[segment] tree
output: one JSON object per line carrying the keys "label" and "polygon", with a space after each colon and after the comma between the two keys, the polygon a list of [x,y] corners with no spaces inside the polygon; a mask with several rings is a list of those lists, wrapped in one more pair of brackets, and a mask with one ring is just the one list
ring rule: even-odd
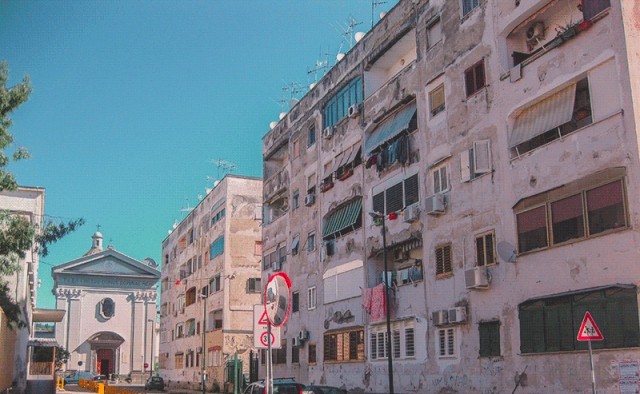
{"label": "tree", "polygon": [[[26,251],[30,250],[43,256],[47,255],[49,246],[84,223],[84,219],[79,219],[57,224],[47,219],[41,228],[28,222],[25,217],[6,211],[0,211],[0,306],[7,317],[7,323],[11,327],[22,327],[27,324],[21,317],[22,313],[19,306],[10,295],[8,282],[3,278],[22,270],[21,263],[26,255]],[[17,147],[9,156],[5,151],[11,147],[13,142],[13,136],[10,131],[12,122],[9,116],[12,112],[27,100],[31,92],[31,84],[28,77],[24,77],[21,82],[10,88],[6,86],[9,74],[7,61],[0,61],[0,191],[16,190],[18,186],[14,175],[5,168],[9,163],[29,158],[29,153],[24,147]]]}
{"label": "tree", "polygon": [[63,367],[67,362],[70,356],[70,354],[65,348],[61,346],[57,346],[56,348],[55,359],[55,370],[58,371],[62,370]]}

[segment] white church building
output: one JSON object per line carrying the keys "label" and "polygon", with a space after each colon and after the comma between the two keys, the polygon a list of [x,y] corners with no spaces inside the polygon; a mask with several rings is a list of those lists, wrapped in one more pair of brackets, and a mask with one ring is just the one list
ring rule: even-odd
{"label": "white church building", "polygon": [[125,255],[110,246],[103,250],[103,235],[97,231],[92,237],[92,248],[81,257],[52,268],[54,283],[53,291],[56,296],[56,307],[67,311],[63,321],[57,324],[56,341],[71,353],[65,369],[89,371],[107,375],[145,372],[153,367],[154,353],[153,345],[156,317],[157,283],[161,275],[152,259],[146,259],[141,262]]}

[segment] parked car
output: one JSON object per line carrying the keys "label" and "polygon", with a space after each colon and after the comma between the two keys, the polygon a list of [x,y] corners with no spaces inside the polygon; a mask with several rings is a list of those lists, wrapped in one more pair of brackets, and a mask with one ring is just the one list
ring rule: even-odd
{"label": "parked car", "polygon": [[[304,385],[297,383],[294,379],[290,378],[277,378],[273,380],[273,394],[302,394],[304,389]],[[243,394],[266,394],[266,389],[264,380],[260,380],[252,383],[246,388]]]}
{"label": "parked car", "polygon": [[105,375],[96,375],[91,378],[92,382],[93,381],[103,382],[108,380],[107,376]]}
{"label": "parked car", "polygon": [[159,390],[163,391],[165,387],[165,384],[163,378],[159,376],[153,376],[148,378],[145,384],[145,390]]}
{"label": "parked car", "polygon": [[303,394],[347,394],[347,390],[342,389],[337,387],[329,386],[309,385],[304,388]]}
{"label": "parked car", "polygon": [[76,384],[78,383],[80,379],[88,380],[92,380],[95,375],[96,377],[96,374],[92,372],[88,371],[73,371],[73,372],[66,376],[65,375],[64,382],[66,384]]}

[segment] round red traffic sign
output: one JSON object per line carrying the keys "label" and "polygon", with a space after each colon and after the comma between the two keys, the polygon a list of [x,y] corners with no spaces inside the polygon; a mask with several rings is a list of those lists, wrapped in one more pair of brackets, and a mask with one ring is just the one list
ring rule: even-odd
{"label": "round red traffic sign", "polygon": [[[267,332],[263,332],[260,336],[260,343],[264,346],[269,346],[269,344],[273,344],[275,341],[275,336],[272,332],[269,336],[269,333]],[[269,339],[270,337],[270,341]]]}
{"label": "round red traffic sign", "polygon": [[149,366],[149,364],[148,363],[144,363],[144,368],[148,368]]}

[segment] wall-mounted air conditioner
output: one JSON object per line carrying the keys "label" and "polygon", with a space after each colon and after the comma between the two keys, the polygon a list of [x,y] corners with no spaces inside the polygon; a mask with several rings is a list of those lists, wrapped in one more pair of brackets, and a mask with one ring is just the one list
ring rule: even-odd
{"label": "wall-mounted air conditioner", "polygon": [[306,206],[310,206],[314,204],[315,202],[315,195],[313,194],[307,194],[305,198],[305,204]]}
{"label": "wall-mounted air conditioner", "polygon": [[467,316],[466,307],[456,307],[454,308],[448,309],[448,320],[449,324],[454,324],[465,323],[467,320]]}
{"label": "wall-mounted air conditioner", "polygon": [[486,271],[487,269],[483,267],[480,266],[465,270],[465,284],[467,289],[488,289],[490,284],[488,276]]}
{"label": "wall-mounted air conditioner", "polygon": [[440,310],[432,313],[432,317],[433,323],[436,326],[440,326],[448,324],[448,310]]}
{"label": "wall-mounted air conditioner", "polygon": [[302,341],[305,341],[309,339],[309,331],[307,330],[303,329],[301,330],[300,330],[298,334],[298,338]]}
{"label": "wall-mounted air conditioner", "polygon": [[272,270],[275,272],[280,271],[282,268],[282,262],[280,261],[273,261],[271,265]]}
{"label": "wall-mounted air conditioner", "polygon": [[439,215],[445,213],[446,207],[446,196],[441,193],[436,193],[426,199],[426,206],[425,208],[427,213],[431,215]]}
{"label": "wall-mounted air conditioner", "polygon": [[298,347],[302,345],[302,342],[299,337],[293,337],[292,342],[292,346],[294,347]]}
{"label": "wall-mounted air conditioner", "polygon": [[404,209],[403,215],[403,221],[406,222],[413,222],[419,219],[420,210],[420,206],[418,204],[414,204]]}
{"label": "wall-mounted air conditioner", "polygon": [[350,118],[354,118],[358,116],[360,112],[360,105],[358,104],[352,104],[348,109],[348,115]]}
{"label": "wall-mounted air conditioner", "polygon": [[526,36],[528,41],[538,41],[542,39],[544,39],[545,33],[545,27],[543,22],[542,21],[538,21],[531,26],[527,29]]}
{"label": "wall-mounted air conditioner", "polygon": [[325,128],[324,129],[322,134],[323,138],[328,139],[332,138],[334,132],[334,128],[333,126],[329,126]]}

